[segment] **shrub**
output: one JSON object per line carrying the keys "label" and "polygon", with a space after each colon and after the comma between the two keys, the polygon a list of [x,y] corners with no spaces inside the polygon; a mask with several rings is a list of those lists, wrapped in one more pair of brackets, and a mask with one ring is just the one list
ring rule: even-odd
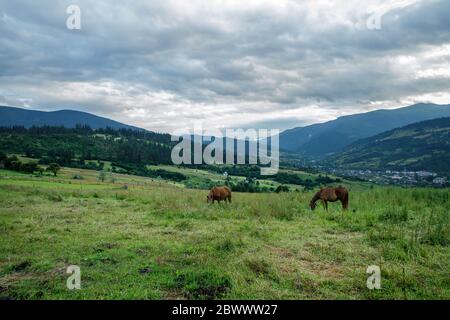
{"label": "shrub", "polygon": [[4,167],[5,168],[10,170],[32,174],[36,171],[41,171],[41,168],[36,164],[38,163],[32,162],[23,163],[16,157],[18,156],[11,156],[9,157],[0,155],[0,158],[3,157],[3,160],[0,159]]}
{"label": "shrub", "polygon": [[289,192],[289,187],[288,187],[284,185],[280,185],[276,188],[275,192],[277,193],[284,192]]}
{"label": "shrub", "polygon": [[106,178],[106,172],[102,170],[103,171],[100,171],[98,178],[99,181],[104,182]]}
{"label": "shrub", "polygon": [[55,175],[53,176],[57,176],[57,174],[61,169],[60,165],[56,163],[52,163],[47,167],[47,171],[51,172]]}
{"label": "shrub", "polygon": [[175,286],[183,291],[184,294],[190,299],[206,299],[210,300],[222,297],[227,292],[231,289],[232,285],[230,278],[221,272],[207,269],[205,270],[190,270],[177,274],[175,281]]}

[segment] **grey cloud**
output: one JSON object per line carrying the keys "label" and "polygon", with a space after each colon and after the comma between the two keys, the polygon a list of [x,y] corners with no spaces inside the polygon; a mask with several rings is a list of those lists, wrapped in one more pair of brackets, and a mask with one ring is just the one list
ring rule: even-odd
{"label": "grey cloud", "polygon": [[[450,42],[450,3],[446,1],[421,1],[405,8],[392,10],[382,16],[382,29],[374,31],[355,24],[369,13],[343,16],[342,20],[350,23],[336,23],[329,26],[312,17],[316,14],[321,15],[320,8],[290,5],[287,10],[274,10],[264,5],[244,9],[237,6],[229,10],[198,5],[194,2],[183,13],[182,2],[114,1],[78,1],[82,11],[82,31],[70,31],[65,28],[66,8],[72,1],[16,1],[0,0],[0,87],[4,96],[19,98],[9,100],[32,99],[34,106],[42,108],[57,108],[68,106],[105,115],[116,115],[142,100],[136,100],[157,93],[170,93],[173,104],[147,101],[138,107],[160,115],[154,117],[161,121],[176,123],[169,117],[163,120],[161,111],[171,109],[179,113],[186,108],[191,109],[183,116],[189,119],[202,118],[207,106],[224,106],[238,118],[245,113],[248,125],[258,124],[288,127],[303,124],[298,119],[275,118],[271,121],[261,118],[264,114],[273,113],[273,109],[295,110],[309,104],[326,105],[326,109],[339,109],[354,105],[354,111],[363,110],[372,101],[400,101],[410,96],[448,91],[450,84],[449,76],[414,77],[411,70],[398,68],[391,58],[401,55],[418,57],[417,69],[444,68],[449,65],[449,55],[423,59],[423,54]],[[93,84],[111,82],[120,93],[111,94],[107,89],[96,90],[85,96],[87,92],[74,92],[73,97],[46,94],[47,87],[57,90],[59,84],[62,88],[75,82]],[[217,125],[221,125],[226,114],[218,112],[213,121]]]}

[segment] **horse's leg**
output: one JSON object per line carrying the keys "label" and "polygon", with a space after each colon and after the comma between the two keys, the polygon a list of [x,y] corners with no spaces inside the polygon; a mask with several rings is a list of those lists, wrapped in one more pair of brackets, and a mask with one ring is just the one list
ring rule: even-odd
{"label": "horse's leg", "polygon": [[322,203],[327,212],[328,212],[328,208],[327,201],[326,200],[322,200]]}

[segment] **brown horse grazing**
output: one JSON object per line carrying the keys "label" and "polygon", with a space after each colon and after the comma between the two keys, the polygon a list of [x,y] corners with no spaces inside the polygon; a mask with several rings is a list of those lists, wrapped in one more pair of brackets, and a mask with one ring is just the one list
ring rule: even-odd
{"label": "brown horse grazing", "polygon": [[213,203],[216,199],[219,203],[224,200],[226,203],[227,199],[230,204],[231,202],[231,190],[229,187],[225,186],[223,187],[213,187],[210,191],[207,197],[207,203]]}
{"label": "brown horse grazing", "polygon": [[345,211],[348,207],[348,202],[349,198],[348,191],[345,187],[340,186],[336,188],[324,188],[318,191],[314,196],[310,202],[309,206],[310,206],[311,210],[314,210],[316,206],[316,201],[321,200],[325,207],[328,213],[328,201],[333,202],[340,200]]}

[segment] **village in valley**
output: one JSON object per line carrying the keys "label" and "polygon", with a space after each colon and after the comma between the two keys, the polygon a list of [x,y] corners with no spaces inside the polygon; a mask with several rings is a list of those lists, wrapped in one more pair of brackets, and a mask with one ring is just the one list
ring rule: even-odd
{"label": "village in valley", "polygon": [[323,168],[327,172],[335,175],[361,179],[367,181],[379,184],[413,186],[423,186],[446,187],[450,186],[448,177],[434,172],[426,171],[409,171],[405,170],[401,171],[393,170],[358,170]]}

